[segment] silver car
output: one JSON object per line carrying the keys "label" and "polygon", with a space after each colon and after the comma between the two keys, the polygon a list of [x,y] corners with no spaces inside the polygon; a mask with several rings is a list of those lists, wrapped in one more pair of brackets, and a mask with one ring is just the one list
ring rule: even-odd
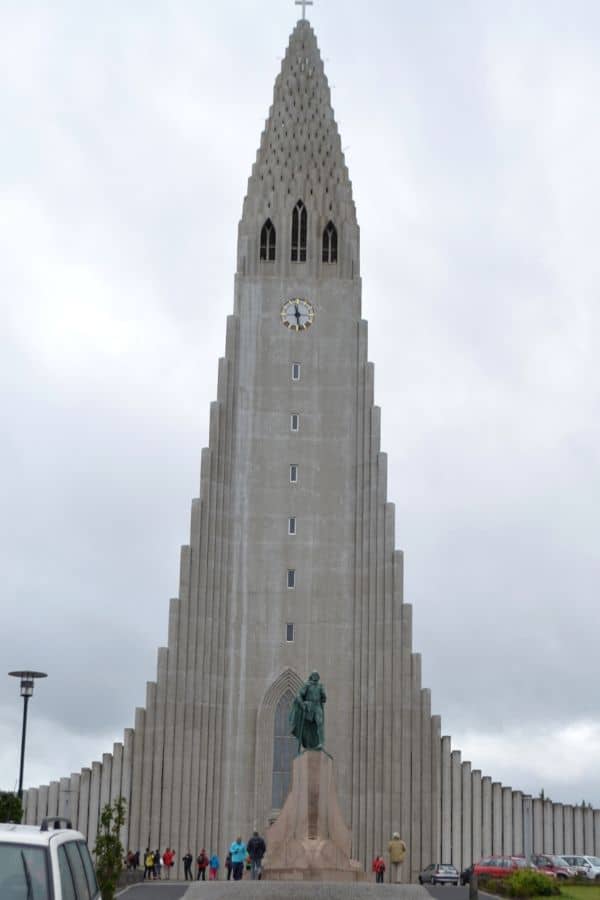
{"label": "silver car", "polygon": [[452,884],[458,887],[460,875],[457,869],[452,864],[431,864],[421,872],[418,879],[420,884],[429,883],[433,885],[440,884]]}

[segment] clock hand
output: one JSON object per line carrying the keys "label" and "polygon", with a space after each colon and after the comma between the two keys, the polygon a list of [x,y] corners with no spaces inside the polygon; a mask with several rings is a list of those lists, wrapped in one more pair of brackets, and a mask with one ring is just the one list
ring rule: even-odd
{"label": "clock hand", "polygon": [[298,304],[295,304],[295,312],[294,314],[297,321],[297,323],[299,323],[301,315],[300,310],[299,312]]}

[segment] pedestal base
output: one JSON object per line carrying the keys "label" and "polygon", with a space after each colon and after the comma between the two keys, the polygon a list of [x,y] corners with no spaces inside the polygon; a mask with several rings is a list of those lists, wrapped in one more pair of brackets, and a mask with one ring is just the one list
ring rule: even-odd
{"label": "pedestal base", "polygon": [[350,858],[351,846],[351,834],[345,823],[339,808],[333,775],[333,761],[326,753],[318,751],[306,751],[294,760],[292,786],[279,817],[266,834],[267,852],[263,867],[263,880],[353,882],[367,880],[359,862]]}

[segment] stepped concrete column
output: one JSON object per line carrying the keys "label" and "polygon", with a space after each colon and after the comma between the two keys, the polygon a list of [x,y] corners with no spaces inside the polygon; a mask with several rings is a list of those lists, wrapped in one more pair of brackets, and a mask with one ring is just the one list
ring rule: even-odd
{"label": "stepped concrete column", "polygon": [[59,782],[58,809],[58,813],[60,817],[68,818],[70,815],[70,778],[66,777],[62,777]]}
{"label": "stepped concrete column", "polygon": [[30,788],[27,792],[27,802],[26,815],[24,819],[25,824],[32,825],[38,824],[37,817],[37,812],[38,788]]}
{"label": "stepped concrete column", "polygon": [[563,805],[564,833],[564,853],[571,854],[575,854],[574,829],[574,810],[573,805]]}
{"label": "stepped concrete column", "polygon": [[585,854],[590,855],[594,854],[594,812],[592,807],[586,807],[583,814],[584,842]]}
{"label": "stepped concrete column", "polygon": [[580,806],[575,806],[573,812],[574,843],[575,845],[575,854],[580,855],[584,853],[584,840],[583,817],[583,808]]}
{"label": "stepped concrete column", "polygon": [[543,806],[543,834],[544,852],[551,854],[555,853],[554,844],[553,813],[553,805],[551,800],[545,800]]}
{"label": "stepped concrete column", "polygon": [[461,837],[462,849],[462,857],[460,871],[470,865],[473,861],[472,852],[472,792],[471,763],[465,760],[462,764],[462,833]]}
{"label": "stepped concrete column", "polygon": [[473,770],[471,790],[472,798],[472,862],[476,862],[481,859],[483,855],[482,848],[482,775],[481,770]]}
{"label": "stepped concrete column", "polygon": [[504,855],[514,855],[513,841],[512,791],[512,787],[502,787],[502,843]]}
{"label": "stepped concrete column", "polygon": [[80,773],[72,773],[69,780],[69,811],[68,815],[72,822],[73,827],[77,828],[79,804],[80,785],[81,777]]}
{"label": "stepped concrete column", "polygon": [[555,803],[553,806],[553,823],[554,853],[561,855],[564,851],[564,831],[563,808],[562,803]]}
{"label": "stepped concrete column", "polygon": [[492,784],[490,776],[482,776],[482,856],[490,856],[492,852]]}
{"label": "stepped concrete column", "polygon": [[513,816],[512,814],[513,824],[513,852],[518,855],[524,854],[523,829],[523,796],[521,791],[514,791],[512,796]]}
{"label": "stepped concrete column", "polygon": [[544,852],[543,812],[543,801],[536,797],[533,801],[533,851],[536,855]]}
{"label": "stepped concrete column", "polygon": [[98,761],[93,761],[91,768],[90,793],[89,798],[87,840],[91,847],[94,845],[97,834],[99,818],[101,782],[102,774],[102,764]]}
{"label": "stepped concrete column", "polygon": [[89,804],[91,777],[91,770],[88,768],[82,768],[80,775],[79,800],[77,823],[77,829],[88,839],[89,823]]}
{"label": "stepped concrete column", "polygon": [[525,794],[523,797],[523,853],[526,859],[530,861],[533,851],[533,804],[531,796]]}
{"label": "stepped concrete column", "polygon": [[451,779],[452,803],[451,841],[452,841],[450,862],[460,870],[462,858],[462,788],[461,757],[461,751],[456,750],[451,753]]}
{"label": "stepped concrete column", "polygon": [[49,786],[48,795],[48,809],[47,816],[57,816],[59,813],[59,792],[60,786],[58,781],[52,781]]}
{"label": "stepped concrete column", "polygon": [[452,848],[451,832],[452,810],[451,801],[452,797],[451,778],[451,740],[450,736],[443,736],[441,740],[441,861],[450,863]]}
{"label": "stepped concrete column", "polygon": [[38,788],[38,808],[37,812],[39,823],[44,818],[48,816],[48,808],[49,786],[43,785]]}
{"label": "stepped concrete column", "polygon": [[492,785],[492,853],[495,855],[502,855],[502,784],[495,781]]}

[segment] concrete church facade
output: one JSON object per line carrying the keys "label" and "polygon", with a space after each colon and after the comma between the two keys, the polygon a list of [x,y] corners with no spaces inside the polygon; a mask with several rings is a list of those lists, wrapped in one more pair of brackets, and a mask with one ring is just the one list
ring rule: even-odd
{"label": "concrete church facade", "polygon": [[219,362],[218,397],[211,407],[209,447],[202,452],[200,497],[192,503],[190,544],[182,548],[179,594],[170,604],[168,646],[158,650],[157,679],[147,685],[146,707],[136,709],[134,726],[92,767],[25,793],[25,822],[36,823],[43,815],[66,814],[93,840],[101,807],[120,795],[129,803],[123,842],[126,848],[175,847],[179,856],[202,847],[222,853],[236,835],[265,829],[281,807],[287,789],[294,743],[285,732],[292,696],[312,668],[317,668],[327,689],[326,747],[334,757],[340,805],[353,834],[353,855],[367,865],[397,829],[410,847],[402,878],[414,880],[419,870],[432,861],[450,860],[459,868],[486,854],[521,853],[529,844],[534,851],[600,853],[600,811],[531,799],[472,768],[441,732],[440,717],[431,713],[430,691],[422,686],[420,656],[412,650],[411,606],[403,601],[403,554],[395,549],[393,505],[387,501],[386,455],[380,450],[380,412],[373,400],[373,368],[367,357],[367,326],[361,317],[359,233],[351,186],[315,34],[304,18],[295,27],[275,85],[274,98],[250,179],[239,229],[234,314],[228,318],[225,356]]}

